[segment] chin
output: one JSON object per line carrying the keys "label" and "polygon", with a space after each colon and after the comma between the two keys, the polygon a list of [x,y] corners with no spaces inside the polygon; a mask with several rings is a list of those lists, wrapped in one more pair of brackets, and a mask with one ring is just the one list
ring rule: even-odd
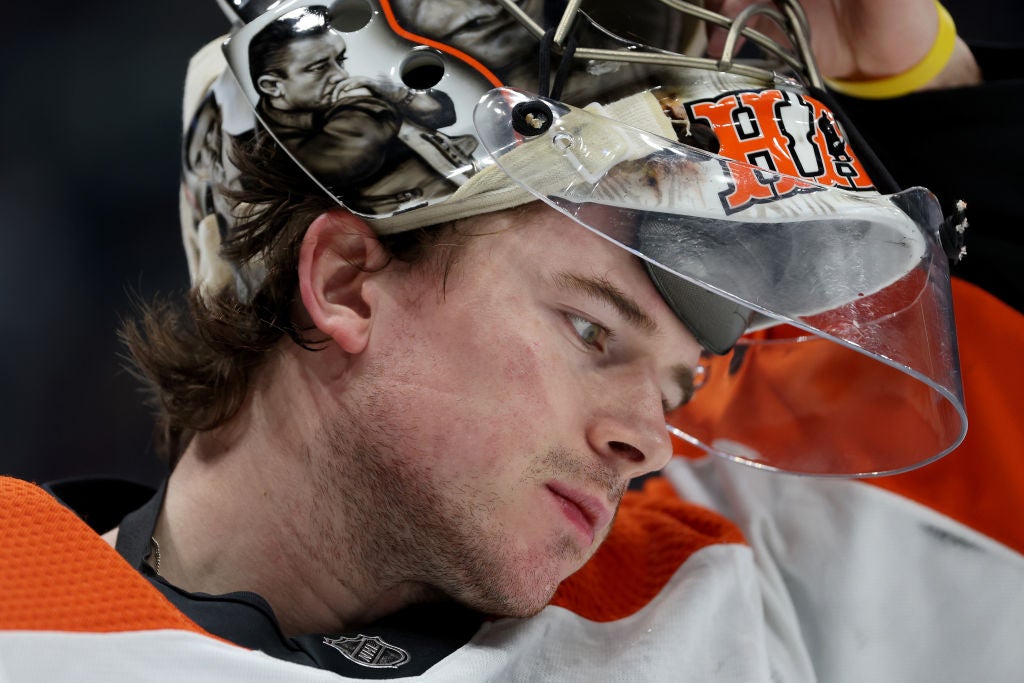
{"label": "chin", "polygon": [[523,591],[510,594],[496,595],[482,601],[478,604],[468,604],[468,606],[480,612],[497,617],[524,618],[533,616],[543,610],[549,603],[558,587],[558,583],[553,583],[540,587],[535,584],[523,587]]}
{"label": "chin", "polygon": [[485,583],[481,582],[463,593],[464,599],[459,601],[478,611],[494,616],[523,618],[535,615],[548,605],[562,581],[579,569],[588,558],[588,557],[549,557],[544,563],[526,562],[513,569],[506,564],[503,572],[490,572]]}

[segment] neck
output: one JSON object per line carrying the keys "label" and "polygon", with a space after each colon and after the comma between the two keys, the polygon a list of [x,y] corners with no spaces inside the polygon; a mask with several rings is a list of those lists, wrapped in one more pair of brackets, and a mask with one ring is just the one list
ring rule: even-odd
{"label": "neck", "polygon": [[[428,599],[430,590],[395,573],[399,561],[366,551],[375,539],[365,539],[347,507],[343,490],[327,484],[316,466],[324,438],[317,438],[316,420],[308,418],[330,403],[327,394],[297,381],[286,362],[268,370],[276,375],[271,381],[258,382],[235,419],[216,430],[197,434],[172,473],[154,535],[161,547],[161,576],[182,589],[216,595],[236,591],[254,591],[270,603],[285,634],[341,631],[379,618],[410,604]],[[332,467],[343,468],[346,463],[337,461]]]}

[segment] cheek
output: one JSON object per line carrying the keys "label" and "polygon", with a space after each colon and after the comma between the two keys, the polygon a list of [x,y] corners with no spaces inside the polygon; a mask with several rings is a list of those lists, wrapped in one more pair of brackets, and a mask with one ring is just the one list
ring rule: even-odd
{"label": "cheek", "polygon": [[505,334],[485,341],[482,345],[468,344],[454,350],[461,369],[448,389],[464,398],[460,403],[461,414],[455,417],[468,434],[475,434],[481,441],[480,464],[485,467],[517,466],[528,462],[530,456],[537,456],[562,441],[560,434],[561,408],[551,380],[555,373],[555,365],[542,351],[542,343],[528,335],[517,336]]}
{"label": "cheek", "polygon": [[559,396],[563,383],[553,379],[559,376],[555,360],[544,351],[545,345],[529,330],[514,331],[490,325],[478,326],[475,333],[462,326],[463,334],[452,338],[445,334],[436,337],[420,334],[413,341],[422,364],[417,375],[420,380],[408,393],[417,396],[426,423],[421,431],[427,447],[434,452],[473,453],[460,464],[470,470],[514,470],[526,466],[530,456],[537,456],[554,446],[563,444],[565,434],[560,434],[566,406]]}
{"label": "cheek", "polygon": [[280,91],[284,97],[293,102],[304,94],[308,87],[307,79],[300,77],[293,77],[288,82],[281,85]]}
{"label": "cheek", "polygon": [[550,414],[552,398],[551,380],[556,371],[556,365],[543,351],[541,343],[535,339],[518,339],[506,349],[503,355],[500,387],[495,388],[503,395],[510,409],[518,411],[517,418],[528,424],[546,414]]}
{"label": "cheek", "polygon": [[[405,297],[396,297],[387,308],[395,311],[378,320],[372,336],[385,352],[377,358],[394,384],[395,410],[426,455],[433,454],[439,459],[458,460],[466,468],[522,470],[527,462],[553,448],[578,445],[570,441],[577,379],[563,354],[564,341],[536,303],[510,290],[496,291],[492,283],[472,289],[461,283],[444,301],[435,301],[432,294],[422,294],[427,284],[411,289],[410,304],[403,304]],[[480,296],[460,297],[464,291],[484,293]]]}

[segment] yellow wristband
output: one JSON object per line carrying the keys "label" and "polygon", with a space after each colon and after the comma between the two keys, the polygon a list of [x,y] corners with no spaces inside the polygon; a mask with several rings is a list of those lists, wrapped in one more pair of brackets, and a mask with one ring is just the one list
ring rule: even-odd
{"label": "yellow wristband", "polygon": [[952,18],[946,9],[936,0],[935,4],[938,11],[938,32],[932,47],[922,60],[906,71],[892,76],[873,80],[855,81],[836,79],[825,79],[828,86],[834,90],[847,95],[864,99],[883,99],[903,96],[919,89],[933,79],[945,68],[953,53],[956,36],[956,28]]}

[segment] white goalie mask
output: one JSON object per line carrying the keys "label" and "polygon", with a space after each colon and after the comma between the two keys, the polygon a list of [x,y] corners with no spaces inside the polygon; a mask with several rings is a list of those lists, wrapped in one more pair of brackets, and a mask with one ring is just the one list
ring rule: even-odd
{"label": "white goalie mask", "polygon": [[[941,235],[954,232],[930,193],[920,187],[899,192],[824,90],[809,53],[805,19],[795,1],[753,6],[732,21],[682,0],[639,0],[633,3],[526,0],[281,0],[274,3],[221,0],[232,26],[229,38],[194,61],[187,101],[182,225],[195,284],[209,288],[235,286],[242,297],[260,287],[260,264],[219,262],[215,247],[232,229],[231,186],[242,182],[224,150],[241,140],[265,137],[280,151],[279,163],[297,163],[321,189],[384,235],[540,200],[641,259],[667,303],[707,350],[697,398],[667,417],[681,447],[696,448],[759,467],[813,475],[863,476],[903,471],[938,458],[957,446],[967,431],[951,306],[947,251]],[[772,18],[789,40],[781,44],[747,27],[751,17]],[[723,57],[704,54],[705,25],[728,31]]]}

